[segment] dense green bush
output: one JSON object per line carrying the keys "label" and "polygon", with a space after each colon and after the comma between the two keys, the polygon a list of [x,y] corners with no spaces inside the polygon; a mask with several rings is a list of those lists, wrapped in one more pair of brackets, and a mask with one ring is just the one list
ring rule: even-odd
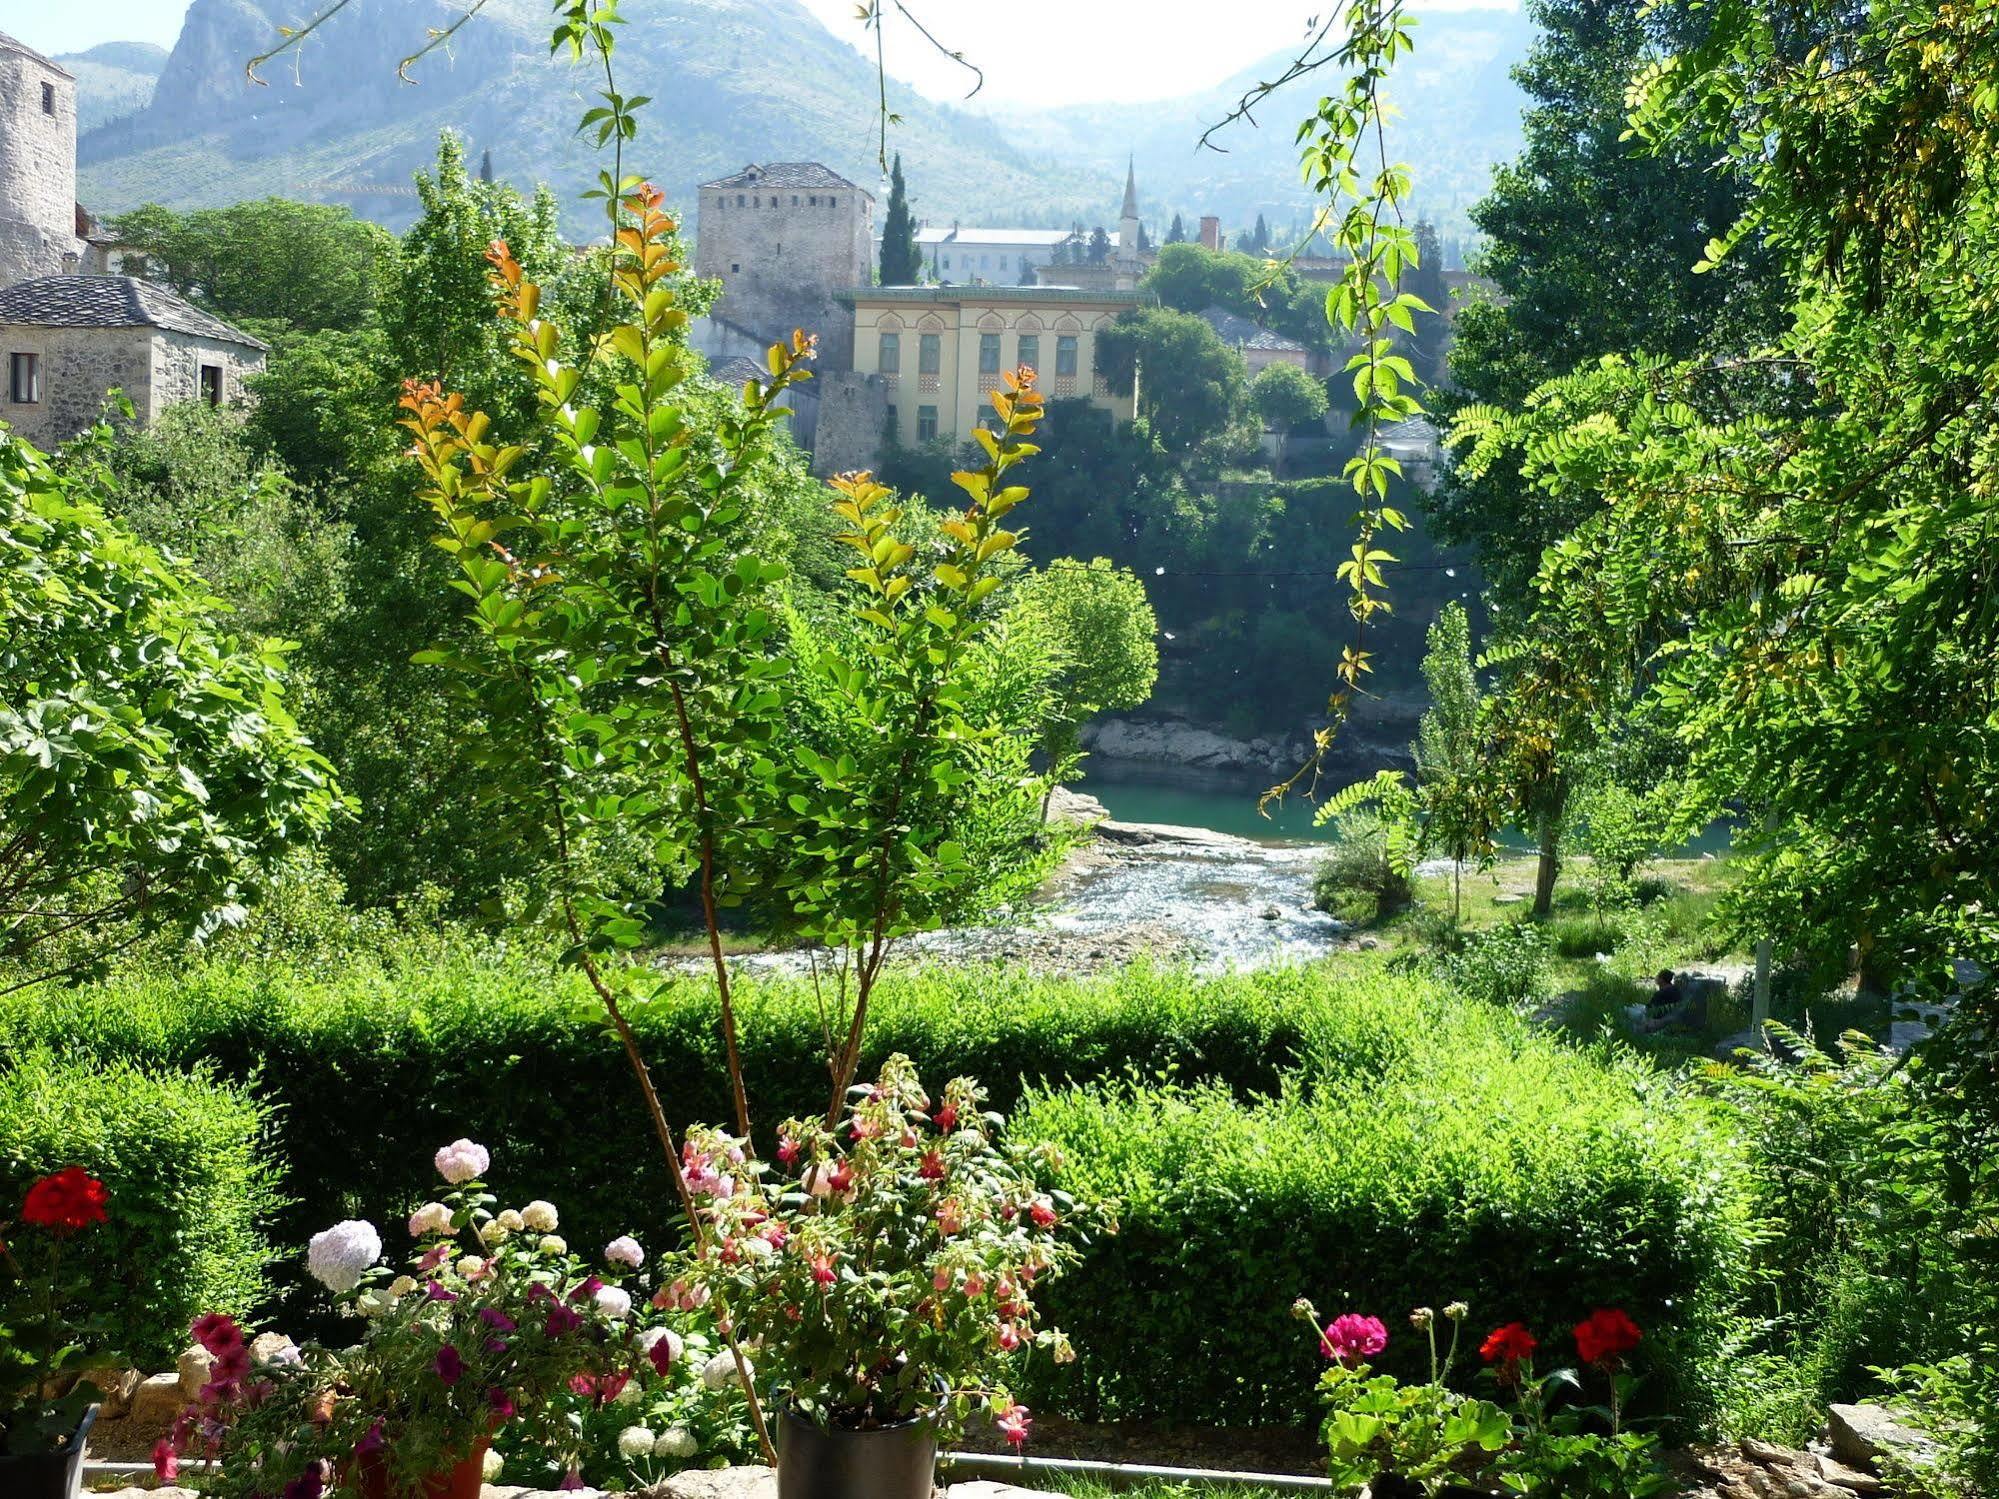
{"label": "dense green bush", "polygon": [[[1287,1314],[1293,1297],[1309,1294],[1327,1314],[1350,1309],[1382,1316],[1395,1329],[1407,1308],[1465,1300],[1481,1329],[1519,1318],[1556,1349],[1572,1324],[1601,1304],[1626,1307],[1649,1332],[1642,1352],[1650,1403],[1698,1423],[1716,1399],[1716,1347],[1748,1261],[1747,1199],[1734,1149],[1701,1102],[1639,1063],[1569,1050],[1510,1014],[1411,984],[1358,1003],[1329,1003],[1313,1018],[1298,1079],[1278,1097],[1244,1107],[1221,1088],[1098,1084],[1034,1097],[1015,1127],[1063,1146],[1077,1191],[1121,1198],[1123,1229],[1050,1295],[1051,1313],[1073,1336],[1082,1362],[1050,1376],[1046,1393],[1079,1416],[1240,1423],[1309,1420],[1316,1352]],[[1414,1335],[1392,1333],[1384,1368],[1410,1376],[1427,1372]]]}
{"label": "dense green bush", "polygon": [[1517,1005],[1536,997],[1546,963],[1546,942],[1539,928],[1530,922],[1512,922],[1468,934],[1459,950],[1441,955],[1436,965],[1440,979],[1460,995],[1497,1005]]}
{"label": "dense green bush", "polygon": [[168,1365],[187,1343],[187,1328],[195,1316],[211,1309],[244,1315],[265,1296],[262,1272],[270,1253],[262,1230],[278,1203],[262,1146],[266,1110],[236,1087],[218,1083],[203,1070],[176,1076],[123,1061],[74,1061],[37,1048],[18,1055],[8,1046],[9,1064],[0,1073],[0,1215],[9,1215],[36,1177],[75,1163],[106,1182],[109,1222],[88,1232],[96,1299],[94,1307],[125,1339],[116,1352],[150,1369]]}
{"label": "dense green bush", "polygon": [[1336,839],[1315,868],[1313,879],[1314,906],[1345,922],[1365,923],[1408,906],[1415,896],[1411,872],[1398,864],[1391,851],[1387,827],[1378,813],[1364,808],[1344,814],[1336,825]]}

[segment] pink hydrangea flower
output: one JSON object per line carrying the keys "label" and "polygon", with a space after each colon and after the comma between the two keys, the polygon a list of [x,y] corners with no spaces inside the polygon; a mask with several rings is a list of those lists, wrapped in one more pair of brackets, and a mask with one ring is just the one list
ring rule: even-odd
{"label": "pink hydrangea flower", "polygon": [[628,1235],[617,1237],[605,1246],[604,1257],[608,1263],[636,1270],[643,1264],[645,1257],[643,1249],[635,1239]]}
{"label": "pink hydrangea flower", "polygon": [[466,1138],[461,1138],[438,1149],[434,1157],[434,1165],[443,1179],[455,1186],[484,1176],[490,1165],[490,1155],[486,1148]]}

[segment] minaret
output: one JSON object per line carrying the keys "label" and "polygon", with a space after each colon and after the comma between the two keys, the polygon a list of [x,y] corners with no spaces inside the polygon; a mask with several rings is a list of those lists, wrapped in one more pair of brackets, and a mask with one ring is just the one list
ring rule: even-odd
{"label": "minaret", "polygon": [[1120,289],[1130,289],[1136,286],[1139,273],[1139,214],[1135,182],[1135,162],[1128,156],[1128,171],[1120,217],[1119,241],[1114,255]]}

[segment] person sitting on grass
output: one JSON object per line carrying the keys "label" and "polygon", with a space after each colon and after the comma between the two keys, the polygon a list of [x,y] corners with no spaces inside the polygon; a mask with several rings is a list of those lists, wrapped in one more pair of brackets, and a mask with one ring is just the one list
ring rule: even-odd
{"label": "person sitting on grass", "polygon": [[1642,1034],[1652,1034],[1687,1019],[1692,1007],[1682,996],[1671,969],[1663,969],[1656,975],[1654,992],[1646,1003],[1644,1017],[1637,1022],[1636,1029]]}

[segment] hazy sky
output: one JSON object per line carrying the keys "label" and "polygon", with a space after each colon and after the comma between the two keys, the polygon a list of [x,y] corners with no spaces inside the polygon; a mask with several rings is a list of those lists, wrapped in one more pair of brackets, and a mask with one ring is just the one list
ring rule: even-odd
{"label": "hazy sky", "polygon": [[[962,50],[985,68],[987,79],[981,99],[990,108],[1015,100],[1035,105],[1164,97],[1203,88],[1301,38],[1307,19],[1337,0],[1065,0],[1054,8],[997,7],[988,0],[905,0],[909,7],[951,48]],[[187,0],[71,0],[0,0],[0,28],[41,51],[71,53],[108,40],[144,40],[172,46]],[[964,94],[969,76],[935,53],[900,17],[892,15],[886,38],[889,71],[941,99]],[[856,0],[803,0],[836,34],[859,43],[864,35],[854,20]],[[1519,0],[1417,0],[1418,9],[1514,8]],[[633,21],[642,16],[648,0],[628,0],[624,12]],[[313,12],[312,0],[295,0],[301,19]]]}

